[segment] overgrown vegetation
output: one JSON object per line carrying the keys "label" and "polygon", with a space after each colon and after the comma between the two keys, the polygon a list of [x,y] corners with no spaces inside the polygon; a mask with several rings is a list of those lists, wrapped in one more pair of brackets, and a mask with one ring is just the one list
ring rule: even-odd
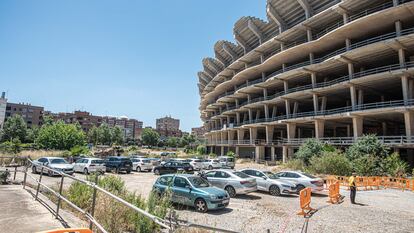
{"label": "overgrown vegetation", "polygon": [[330,145],[321,142],[315,139],[310,139],[303,144],[295,154],[295,158],[291,160],[285,165],[296,170],[303,170],[315,173],[339,175],[348,175],[353,172],[365,176],[379,175],[402,176],[408,172],[408,164],[401,159],[398,153],[390,153],[390,148],[384,144],[374,135],[365,135],[352,145],[344,152]]}
{"label": "overgrown vegetation", "polygon": [[98,127],[95,126],[90,129],[88,133],[88,141],[93,144],[96,145],[123,145],[125,139],[124,138],[124,134],[121,128],[116,126],[114,127],[109,127],[105,122]]}
{"label": "overgrown vegetation", "polygon": [[[95,212],[95,217],[99,223],[101,223],[108,232],[118,233],[127,232],[144,233],[157,232],[159,228],[158,226],[146,217],[136,212],[114,200],[103,193],[99,193],[97,197]],[[147,200],[143,199],[140,195],[127,191],[125,184],[122,179],[116,176],[109,175],[98,179],[98,185],[108,191],[122,198],[132,204],[147,211],[152,214],[164,219],[171,207],[170,198],[170,194],[166,194],[161,197],[152,192]],[[86,211],[90,212],[92,203],[93,189],[82,183],[78,182],[73,182],[65,193],[69,200]],[[95,180],[95,176],[89,176],[88,180]]]}

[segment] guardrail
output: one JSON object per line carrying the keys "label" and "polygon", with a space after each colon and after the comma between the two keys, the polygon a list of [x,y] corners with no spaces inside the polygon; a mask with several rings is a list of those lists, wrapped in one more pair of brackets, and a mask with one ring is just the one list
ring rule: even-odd
{"label": "guardrail", "polygon": [[[39,179],[29,174],[28,169],[35,163],[29,158],[24,158],[26,166],[23,166],[23,171],[18,170],[16,165],[14,172],[14,181],[16,178],[16,173],[21,171],[24,175],[23,181],[22,183],[25,190],[27,183],[27,178],[30,178],[36,182],[36,189],[35,200],[39,199],[40,188],[42,187],[58,198],[56,206],[55,217],[59,218],[59,211],[61,207],[62,201],[66,203],[81,214],[88,219],[90,223],[89,228],[91,231],[94,225],[101,233],[108,233],[104,228],[94,217],[94,213],[96,202],[97,193],[98,191],[106,195],[116,201],[149,219],[162,228],[171,232],[175,231],[175,227],[190,227],[211,230],[218,232],[235,233],[234,231],[198,224],[183,220],[172,219],[164,220],[130,203],[106,190],[97,185],[98,180],[98,176],[95,176],[95,182],[92,182],[78,178],[60,171],[52,169],[40,164],[36,164],[36,167],[40,169]],[[93,189],[92,203],[91,212],[89,213],[77,206],[62,195],[63,189],[63,185],[65,178],[73,180],[84,184]],[[53,174],[57,174],[61,177],[59,185],[59,191],[56,191],[46,185],[47,184],[42,183],[42,179],[45,171],[51,172]],[[2,156],[0,159],[14,159],[17,157],[8,157]]]}

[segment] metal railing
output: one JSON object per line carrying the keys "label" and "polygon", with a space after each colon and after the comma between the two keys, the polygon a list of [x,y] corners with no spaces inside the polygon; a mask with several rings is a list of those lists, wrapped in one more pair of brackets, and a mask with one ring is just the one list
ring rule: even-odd
{"label": "metal railing", "polygon": [[[89,227],[92,231],[93,226],[102,233],[108,233],[104,228],[94,217],[97,194],[98,191],[104,194],[123,205],[149,219],[163,229],[168,230],[168,232],[173,232],[178,227],[190,227],[216,231],[217,232],[234,233],[236,232],[234,231],[198,224],[183,220],[171,219],[162,219],[130,203],[125,200],[98,186],[98,175],[94,176],[96,181],[92,182],[78,178],[60,171],[49,168],[47,166],[36,164],[36,168],[40,169],[40,174],[38,179],[30,174],[29,175],[28,169],[35,163],[29,158],[23,158],[28,165],[23,166],[23,171],[17,169],[15,165],[14,176],[14,181],[16,178],[16,173],[21,171],[24,175],[23,180],[23,189],[26,189],[27,183],[27,178],[30,178],[36,182],[36,189],[35,200],[39,200],[39,195],[41,187],[45,189],[57,198],[56,210],[54,214],[56,218],[59,218],[59,211],[62,205],[62,201],[80,213],[89,220]],[[62,195],[63,191],[63,184],[65,179],[70,179],[74,181],[82,183],[93,189],[91,212],[89,213],[76,205]],[[56,174],[60,176],[59,190],[57,191],[49,187],[44,183],[41,182],[45,172],[47,173]],[[2,156],[1,159],[8,158],[12,159],[17,157],[6,157]]]}

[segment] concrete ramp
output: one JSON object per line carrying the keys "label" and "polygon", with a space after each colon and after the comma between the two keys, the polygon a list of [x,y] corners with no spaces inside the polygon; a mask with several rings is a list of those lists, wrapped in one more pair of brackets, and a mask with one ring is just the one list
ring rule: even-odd
{"label": "concrete ramp", "polygon": [[21,185],[0,185],[0,232],[9,233],[29,233],[59,228],[63,228],[65,224],[54,217],[54,215],[50,212],[46,206],[36,201],[32,195],[28,191],[23,189]]}

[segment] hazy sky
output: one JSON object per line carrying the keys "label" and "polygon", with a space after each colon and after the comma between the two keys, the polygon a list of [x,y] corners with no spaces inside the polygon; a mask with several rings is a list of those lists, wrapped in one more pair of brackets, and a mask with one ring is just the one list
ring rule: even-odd
{"label": "hazy sky", "polygon": [[75,110],[84,110],[96,115],[126,116],[144,121],[144,125],[155,126],[155,119],[167,115],[181,119],[181,129],[188,131],[193,127],[201,125],[198,108],[199,100],[197,81],[197,72],[202,69],[201,61],[203,57],[214,56],[213,46],[216,41],[222,39],[233,40],[232,30],[235,22],[241,17],[250,15],[265,19],[265,0],[146,0],[28,0],[24,1],[8,0],[0,0],[0,91],[6,91],[9,102],[28,102],[34,105],[40,105],[53,112],[71,112]]}

